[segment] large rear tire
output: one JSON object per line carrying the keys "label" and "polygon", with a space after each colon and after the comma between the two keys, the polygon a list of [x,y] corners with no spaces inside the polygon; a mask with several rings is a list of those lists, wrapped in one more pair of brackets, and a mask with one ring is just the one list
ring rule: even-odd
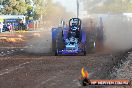
{"label": "large rear tire", "polygon": [[84,50],[83,55],[86,56],[86,51],[85,52]]}
{"label": "large rear tire", "polygon": [[55,52],[55,56],[58,56],[58,52],[56,50]]}
{"label": "large rear tire", "polygon": [[54,45],[56,45],[55,50],[56,48],[55,52],[55,56],[58,56],[60,54],[57,52],[64,49],[64,44],[63,40],[62,31],[60,31],[57,36],[56,40],[56,44]]}

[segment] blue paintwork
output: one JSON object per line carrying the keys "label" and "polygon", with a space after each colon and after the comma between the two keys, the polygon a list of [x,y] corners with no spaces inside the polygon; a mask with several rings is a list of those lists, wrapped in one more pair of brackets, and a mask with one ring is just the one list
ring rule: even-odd
{"label": "blue paintwork", "polygon": [[68,50],[61,50],[57,52],[59,53],[57,54],[66,55],[73,54],[77,54],[83,52],[83,50],[70,50],[72,51]]}
{"label": "blue paintwork", "polygon": [[[71,22],[69,22],[70,27],[64,28],[63,29],[63,33],[62,31],[63,35],[63,41],[65,45],[64,49],[62,50],[57,49],[57,54],[65,55],[74,54],[72,55],[77,54],[85,51],[83,49],[79,47],[79,43],[81,42],[83,44],[87,43],[86,42],[86,35],[85,30],[84,32],[81,28],[81,20],[77,18],[73,18],[73,20],[71,19],[69,20],[72,21],[73,21],[73,24],[74,26],[71,25],[70,24],[72,24]],[[60,34],[60,30],[61,32],[62,30],[57,29],[59,28],[53,28],[52,31],[52,41],[56,40],[56,37],[59,32]],[[80,40],[73,35],[77,33],[76,32],[78,29],[81,35],[81,41],[80,42],[78,41]],[[74,25],[74,21],[74,20],[77,21],[78,19],[79,23],[77,25]],[[71,35],[69,38],[68,33],[72,34]]]}
{"label": "blue paintwork", "polygon": [[55,41],[58,34],[61,30],[58,28],[52,28],[52,41]]}
{"label": "blue paintwork", "polygon": [[82,32],[82,39],[81,41],[84,45],[86,42],[86,33],[83,29],[81,32]]}
{"label": "blue paintwork", "polygon": [[64,42],[66,40],[68,36],[69,28],[64,28],[63,31],[63,36]]}

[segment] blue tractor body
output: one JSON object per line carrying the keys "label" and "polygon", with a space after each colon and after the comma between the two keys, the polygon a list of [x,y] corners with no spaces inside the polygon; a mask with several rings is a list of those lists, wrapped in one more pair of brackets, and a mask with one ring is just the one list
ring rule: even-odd
{"label": "blue tractor body", "polygon": [[86,55],[85,47],[86,43],[86,33],[85,31],[81,29],[81,20],[78,18],[73,18],[69,20],[69,27],[53,28],[52,31],[52,37],[53,45],[55,46],[51,46],[55,48],[54,51],[56,56],[57,55],[76,55],[82,53],[84,55]]}

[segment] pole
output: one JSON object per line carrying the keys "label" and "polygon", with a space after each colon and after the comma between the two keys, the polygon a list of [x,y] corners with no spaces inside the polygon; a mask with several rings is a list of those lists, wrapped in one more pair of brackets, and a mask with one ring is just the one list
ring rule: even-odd
{"label": "pole", "polygon": [[78,0],[76,1],[77,3],[77,19],[79,16],[79,1]]}

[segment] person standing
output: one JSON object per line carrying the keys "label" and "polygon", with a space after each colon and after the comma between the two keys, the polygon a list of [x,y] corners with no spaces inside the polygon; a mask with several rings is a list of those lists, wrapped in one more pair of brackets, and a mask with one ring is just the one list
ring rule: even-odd
{"label": "person standing", "polygon": [[0,22],[0,33],[4,32],[3,31],[3,24],[4,23]]}
{"label": "person standing", "polygon": [[8,23],[8,28],[10,32],[13,30],[13,27],[11,23]]}

